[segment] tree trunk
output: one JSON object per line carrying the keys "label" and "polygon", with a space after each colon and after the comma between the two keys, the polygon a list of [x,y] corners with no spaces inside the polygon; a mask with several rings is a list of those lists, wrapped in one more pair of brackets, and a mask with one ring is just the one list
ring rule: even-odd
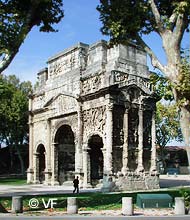
{"label": "tree trunk", "polygon": [[18,157],[20,162],[21,174],[24,175],[25,174],[24,171],[25,173],[25,168],[23,159],[19,149],[18,143],[17,145],[16,143],[15,147],[17,151]]}
{"label": "tree trunk", "polygon": [[10,172],[14,171],[13,170],[13,148],[10,144],[8,147],[9,148],[10,160]]}
{"label": "tree trunk", "polygon": [[187,153],[188,161],[189,171],[190,173],[190,112],[187,107],[181,107],[180,110],[180,122],[183,135],[185,143],[185,145]]}

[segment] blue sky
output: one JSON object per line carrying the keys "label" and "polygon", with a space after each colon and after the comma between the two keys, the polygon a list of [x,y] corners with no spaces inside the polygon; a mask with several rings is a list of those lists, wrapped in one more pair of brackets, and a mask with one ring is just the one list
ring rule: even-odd
{"label": "blue sky", "polygon": [[14,60],[4,73],[9,74],[14,74],[18,76],[21,80],[30,80],[34,82],[36,78],[36,73],[41,69],[45,67],[48,58],[65,49],[79,42],[90,44],[95,42],[101,39],[109,39],[105,36],[102,36],[100,30],[101,24],[99,21],[99,14],[96,10],[96,7],[100,1],[96,0],[77,0],[64,0],[64,11],[65,15],[63,19],[59,24],[54,27],[60,31],[53,33],[45,33],[39,32],[39,29],[37,27],[33,28],[22,45],[19,52],[16,56]]}
{"label": "blue sky", "polygon": [[[5,71],[5,74],[14,74],[18,76],[21,81],[28,80],[32,81],[33,83],[36,81],[37,73],[42,68],[46,67],[46,63],[48,59],[52,56],[65,49],[79,42],[90,44],[102,39],[108,40],[108,37],[102,35],[100,31],[101,26],[101,22],[99,20],[99,14],[95,7],[99,4],[99,0],[64,0],[64,8],[65,16],[59,24],[55,26],[59,31],[55,33],[45,33],[39,32],[39,29],[37,27],[33,28],[22,45],[18,53],[13,61],[10,65]],[[145,39],[157,54],[160,59],[165,62],[164,54],[161,48],[161,44],[160,40],[156,34],[146,36]],[[183,46],[188,48],[190,36],[186,34],[183,42]]]}
{"label": "blue sky", "polygon": [[[90,44],[102,39],[108,40],[108,37],[102,35],[100,31],[101,25],[99,18],[99,14],[96,9],[96,7],[100,2],[97,0],[64,0],[64,5],[65,17],[59,24],[55,26],[59,31],[55,33],[45,33],[39,32],[37,26],[30,32],[15,58],[8,68],[3,72],[6,74],[14,74],[18,76],[21,81],[29,80],[35,83],[37,76],[37,72],[41,69],[46,67],[46,63],[49,58],[61,51],[79,42]],[[146,36],[145,40],[146,40],[160,59],[165,63],[165,57],[162,49],[160,40],[156,34]],[[183,47],[189,47],[190,36],[186,34],[183,43]],[[174,145],[176,144],[174,141]]]}

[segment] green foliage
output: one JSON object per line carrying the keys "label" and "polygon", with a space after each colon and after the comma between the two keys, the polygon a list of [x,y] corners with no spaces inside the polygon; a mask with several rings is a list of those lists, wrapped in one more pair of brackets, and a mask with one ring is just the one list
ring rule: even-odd
{"label": "green foliage", "polygon": [[34,26],[39,26],[40,31],[47,32],[57,31],[53,28],[53,24],[57,24],[64,16],[62,8],[63,4],[62,5],[62,0],[0,0],[0,56],[2,60],[0,72],[4,70],[9,64],[12,60],[18,51],[20,46],[23,42],[27,35]]}
{"label": "green foliage", "polygon": [[180,196],[184,197],[185,205],[185,207],[190,207],[190,190],[188,189],[180,189],[179,194],[180,192]]}
{"label": "green foliage", "polygon": [[20,185],[18,186],[23,185],[27,183],[26,179],[11,178],[2,178],[4,179],[0,179],[0,185],[14,185],[12,186],[16,185]]}
{"label": "green foliage", "polygon": [[[133,204],[137,203],[136,202],[136,198],[138,193],[144,193],[148,194],[155,193],[160,193],[160,191],[151,191],[147,192],[143,191],[142,192],[126,193],[110,193],[106,194],[100,193],[83,193],[76,195],[78,202],[79,210],[116,210],[121,207],[122,201],[122,197],[132,197],[133,199]],[[43,195],[35,196],[35,198],[39,200],[39,208],[37,209],[33,209],[29,207],[29,200],[34,197],[34,195],[28,196],[24,196],[23,199],[24,210],[28,212],[29,211],[33,211],[33,215],[37,211],[43,210],[45,209],[42,202],[42,197],[46,202],[50,198],[57,198],[57,205],[55,206],[55,210],[65,210],[67,205],[67,201],[66,203],[68,197],[73,197],[73,195],[71,194],[56,194],[54,195]],[[11,209],[11,197],[7,198],[5,197],[1,197],[0,199],[0,203],[7,209]],[[166,191],[162,191],[162,193],[169,194],[173,199],[176,197],[180,196],[179,190],[164,190]]]}
{"label": "green foliage", "polygon": [[1,76],[0,79],[0,102],[0,138],[1,142],[6,140],[7,144],[14,143],[22,143],[23,145],[23,141],[26,140],[27,135],[28,131],[28,124],[27,126],[28,118],[28,93],[32,91],[32,87],[31,83],[28,82],[20,83],[18,78],[15,77],[17,76],[13,76],[5,77]]}
{"label": "green foliage", "polygon": [[176,104],[168,103],[159,102],[157,103],[156,120],[156,136],[157,144],[161,147],[165,147],[169,141],[170,142],[172,140],[182,141],[182,133],[180,128],[179,119],[178,109]]}
{"label": "green foliage", "polygon": [[162,99],[168,100],[171,101],[174,99],[172,91],[172,85],[171,83],[167,78],[160,74],[154,73],[152,72],[151,76],[150,74],[150,78],[151,84],[152,84],[154,88],[155,94],[158,98],[159,100]]}
{"label": "green foliage", "polygon": [[[16,151],[19,156],[21,156],[20,151],[20,147],[28,143],[28,96],[32,91],[32,86],[30,82],[20,82],[18,78],[14,75],[6,77],[1,75],[0,78],[0,143],[4,145],[9,147],[11,156],[11,152]],[[22,170],[24,168],[21,166]]]}
{"label": "green foliage", "polygon": [[[100,0],[100,5],[96,8],[100,13],[100,19],[104,25],[101,29],[102,33],[110,36],[112,41],[115,43],[116,42],[136,41],[137,39],[137,35],[141,36],[143,34],[148,34],[154,31],[160,34],[153,14],[150,7],[150,0],[138,0],[134,1],[124,0]],[[161,15],[161,21],[164,25],[163,26],[167,29],[174,29],[174,24],[169,20],[170,16],[174,13],[179,13],[183,12],[185,17],[184,19],[185,23],[184,24],[186,29],[188,29],[188,24],[190,20],[190,5],[189,1],[164,0],[154,1]]]}
{"label": "green foliage", "polygon": [[179,66],[179,74],[178,78],[179,84],[175,85],[177,86],[175,87],[178,94],[179,100],[179,105],[183,104],[188,101],[188,105],[190,102],[190,63],[189,54],[189,50],[183,50],[181,64]]}

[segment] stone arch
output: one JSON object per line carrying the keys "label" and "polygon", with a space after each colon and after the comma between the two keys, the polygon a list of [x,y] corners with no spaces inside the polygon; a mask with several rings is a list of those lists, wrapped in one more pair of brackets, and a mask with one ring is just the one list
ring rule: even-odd
{"label": "stone arch", "polygon": [[46,152],[46,145],[44,141],[40,140],[36,142],[35,146],[34,150],[35,148],[35,153],[37,153],[38,149],[39,146],[42,145],[44,146]]}
{"label": "stone arch", "polygon": [[56,143],[55,153],[55,157],[54,158],[56,166],[57,180],[61,186],[63,182],[73,180],[74,176],[75,166],[75,138],[74,133],[71,126],[68,124],[62,124],[61,122],[61,124],[56,131],[54,138],[54,143]]}
{"label": "stone arch", "polygon": [[65,120],[60,121],[55,124],[52,134],[51,139],[52,137],[52,143],[57,143],[55,141],[55,137],[57,132],[59,129],[60,128],[65,125],[66,125],[70,126],[73,133],[75,142],[76,142],[76,133],[74,127],[73,129],[73,125],[72,121],[68,120],[65,119]]}
{"label": "stone arch", "polygon": [[96,135],[100,136],[102,138],[103,144],[104,146],[105,142],[105,138],[104,136],[101,132],[97,131],[94,131],[96,132],[92,132],[87,135],[85,139],[84,137],[84,142],[88,144],[89,139],[93,136]]}
{"label": "stone arch", "polygon": [[95,185],[98,184],[100,179],[103,179],[104,165],[104,157],[103,152],[104,144],[103,140],[102,135],[99,134],[99,132],[97,133],[92,134],[94,135],[89,136],[88,143],[89,165],[88,163],[89,169],[89,173],[90,181],[91,185]]}
{"label": "stone arch", "polygon": [[46,161],[46,150],[44,144],[41,143],[36,146],[36,179],[39,180],[40,183],[43,183],[45,179],[45,175]]}

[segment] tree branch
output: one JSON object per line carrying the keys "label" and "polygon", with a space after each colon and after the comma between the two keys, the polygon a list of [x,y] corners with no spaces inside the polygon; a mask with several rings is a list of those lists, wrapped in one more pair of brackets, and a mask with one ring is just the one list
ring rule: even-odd
{"label": "tree branch", "polygon": [[177,45],[180,45],[185,29],[186,25],[185,21],[184,14],[178,14],[176,23],[176,27],[174,31],[176,41]]}
{"label": "tree branch", "polygon": [[158,31],[159,29],[160,34],[163,33],[164,29],[164,26],[161,20],[161,17],[157,7],[154,1],[155,0],[149,0],[149,1],[152,11],[153,14],[157,25],[158,27]]}
{"label": "tree branch", "polygon": [[136,38],[139,44],[140,44],[150,57],[151,59],[152,66],[158,69],[162,72],[164,73],[165,72],[165,68],[164,67],[160,62],[157,57],[152,50],[143,40],[138,34],[136,37]]}
{"label": "tree branch", "polygon": [[14,58],[18,51],[14,51],[13,53],[13,50],[10,54],[6,53],[0,62],[0,73],[1,73],[7,68]]}
{"label": "tree branch", "polygon": [[177,18],[177,13],[175,12],[170,16],[169,20],[170,26],[170,30],[173,31],[173,29],[174,29]]}
{"label": "tree branch", "polygon": [[33,15],[35,8],[35,2],[34,0],[33,4],[27,14],[25,21],[22,25],[21,29],[17,36],[15,36],[14,46],[15,47],[11,48],[11,51],[7,49],[6,52],[2,52],[1,55],[5,55],[4,56],[0,62],[0,73],[1,73],[7,68],[14,58],[18,52],[21,45],[24,41],[27,35],[31,30],[33,26],[31,23],[33,16]]}

